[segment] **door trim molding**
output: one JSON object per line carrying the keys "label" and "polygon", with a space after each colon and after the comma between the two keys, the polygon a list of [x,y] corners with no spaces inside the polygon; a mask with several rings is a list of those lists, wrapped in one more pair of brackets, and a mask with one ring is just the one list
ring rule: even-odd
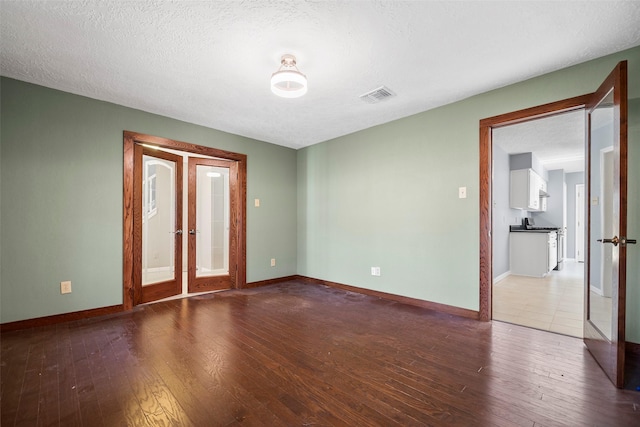
{"label": "door trim molding", "polygon": [[491,173],[492,169],[492,129],[514,124],[525,122],[536,119],[553,116],[572,111],[583,109],[588,101],[591,94],[580,96],[491,117],[480,120],[479,125],[479,228],[480,235],[479,260],[479,320],[488,321],[492,319],[492,234],[492,211],[491,207],[492,193]]}
{"label": "door trim molding", "polygon": [[136,144],[145,144],[234,161],[238,164],[238,208],[236,217],[238,249],[236,255],[237,270],[235,288],[242,288],[246,287],[246,193],[247,155],[228,151],[169,139],[130,131],[123,131],[123,310],[131,310],[134,305],[134,242],[135,236],[134,219],[134,149]]}

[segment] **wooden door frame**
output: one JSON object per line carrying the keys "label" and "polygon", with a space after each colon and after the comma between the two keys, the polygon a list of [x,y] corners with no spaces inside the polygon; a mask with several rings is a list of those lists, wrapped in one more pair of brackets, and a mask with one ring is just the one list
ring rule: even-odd
{"label": "wooden door frame", "polygon": [[491,206],[492,198],[492,176],[491,172],[493,167],[492,148],[492,129],[556,115],[585,108],[591,94],[580,96],[491,117],[480,120],[479,125],[479,202],[480,224],[479,271],[479,320],[489,322],[492,318],[492,283],[493,279],[492,262],[492,210]]}
{"label": "wooden door frame", "polygon": [[238,249],[236,253],[236,259],[237,271],[235,288],[243,288],[246,284],[246,195],[247,155],[198,145],[124,130],[123,135],[123,307],[125,311],[133,308],[135,302],[134,287],[134,242],[135,238],[134,221],[134,163],[135,158],[134,149],[136,144],[144,144],[229,160],[237,162],[238,168],[238,206],[236,218],[231,218],[237,222],[237,239]]}

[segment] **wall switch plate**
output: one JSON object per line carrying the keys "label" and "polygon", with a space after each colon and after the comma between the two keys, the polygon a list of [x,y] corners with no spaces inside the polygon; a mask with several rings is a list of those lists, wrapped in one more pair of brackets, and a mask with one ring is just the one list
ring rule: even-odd
{"label": "wall switch plate", "polygon": [[270,262],[271,267],[277,266],[276,265],[276,259],[274,258],[272,258]]}
{"label": "wall switch plate", "polygon": [[260,199],[256,198],[255,200],[254,198],[254,206],[256,207],[260,207]]}
{"label": "wall switch plate", "polygon": [[467,188],[465,187],[459,187],[459,198],[462,199],[467,197]]}
{"label": "wall switch plate", "polygon": [[381,272],[380,267],[371,267],[371,275],[374,276],[381,276]]}
{"label": "wall switch plate", "polygon": [[71,281],[64,281],[60,283],[60,290],[61,294],[67,294],[72,292],[71,283]]}

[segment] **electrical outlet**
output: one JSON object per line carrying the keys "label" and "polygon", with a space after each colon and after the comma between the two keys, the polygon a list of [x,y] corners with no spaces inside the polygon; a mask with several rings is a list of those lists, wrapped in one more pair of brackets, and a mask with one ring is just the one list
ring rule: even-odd
{"label": "electrical outlet", "polygon": [[371,275],[374,276],[381,276],[381,272],[380,267],[371,267]]}
{"label": "electrical outlet", "polygon": [[272,258],[270,263],[271,267],[275,267],[276,265],[276,259],[274,258]]}
{"label": "electrical outlet", "polygon": [[459,187],[459,198],[462,199],[467,197],[467,188],[465,187]]}
{"label": "electrical outlet", "polygon": [[60,283],[60,290],[61,294],[67,294],[72,292],[71,283],[71,281],[64,281]]}

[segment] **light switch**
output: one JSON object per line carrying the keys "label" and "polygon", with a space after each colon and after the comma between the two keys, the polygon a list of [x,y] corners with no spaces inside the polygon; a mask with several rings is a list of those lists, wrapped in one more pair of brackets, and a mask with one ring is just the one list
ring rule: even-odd
{"label": "light switch", "polygon": [[467,197],[467,188],[465,187],[459,187],[459,198],[462,199]]}
{"label": "light switch", "polygon": [[256,207],[260,207],[260,199],[256,198],[255,200],[254,198],[254,206]]}

